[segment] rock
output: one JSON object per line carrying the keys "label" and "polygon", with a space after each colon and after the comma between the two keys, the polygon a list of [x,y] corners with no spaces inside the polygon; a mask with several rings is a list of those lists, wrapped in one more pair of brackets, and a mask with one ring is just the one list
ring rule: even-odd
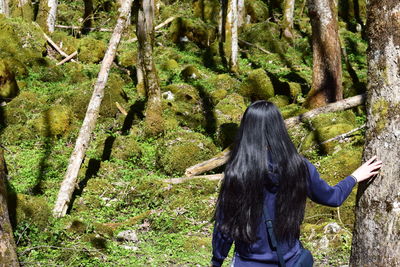
{"label": "rock", "polygon": [[120,232],[119,232],[117,236],[117,240],[123,242],[137,242],[138,240],[138,238],[136,232],[133,230],[128,230]]}
{"label": "rock", "polygon": [[170,71],[174,71],[178,69],[179,69],[179,65],[177,61],[174,59],[169,59],[163,63],[161,67],[162,67],[163,70]]}
{"label": "rock", "polygon": [[288,97],[284,95],[276,95],[268,99],[268,101],[273,103],[279,108],[281,108],[289,104],[289,97]]}
{"label": "rock", "polygon": [[272,83],[270,79],[263,69],[258,69],[251,71],[248,75],[247,79],[243,82],[238,92],[243,96],[247,97],[253,101],[262,99],[266,100],[274,96],[274,88]]}
{"label": "rock", "polygon": [[121,247],[128,250],[137,251],[138,249],[138,247],[134,246],[122,245]]}
{"label": "rock", "polygon": [[19,92],[19,88],[16,81],[14,73],[12,72],[5,61],[0,59],[0,101],[9,101],[13,98],[17,96]]}
{"label": "rock", "polygon": [[335,222],[331,223],[330,223],[325,226],[323,230],[324,230],[324,234],[334,234],[339,232],[342,228]]}

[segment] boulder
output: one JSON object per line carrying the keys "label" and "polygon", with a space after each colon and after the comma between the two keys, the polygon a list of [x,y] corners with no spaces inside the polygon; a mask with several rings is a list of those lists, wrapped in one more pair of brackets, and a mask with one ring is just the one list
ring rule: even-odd
{"label": "boulder", "polygon": [[15,77],[14,73],[12,72],[5,61],[0,59],[0,101],[9,101],[13,98],[17,96],[19,92],[19,88],[17,83]]}
{"label": "boulder", "polygon": [[252,101],[262,99],[268,99],[274,95],[274,88],[272,83],[270,79],[266,73],[263,69],[257,69],[251,71],[240,87],[239,92],[241,95],[246,97],[252,100]]}

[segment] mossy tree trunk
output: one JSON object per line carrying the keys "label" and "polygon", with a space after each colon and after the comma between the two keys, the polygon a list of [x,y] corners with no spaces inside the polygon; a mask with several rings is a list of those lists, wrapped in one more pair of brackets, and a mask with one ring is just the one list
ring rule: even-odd
{"label": "mossy tree trunk", "polygon": [[325,105],[331,102],[343,99],[342,80],[341,52],[338,29],[337,4],[335,0],[308,0],[308,6],[312,29],[313,66],[312,85],[305,104],[309,108],[313,108]]}
{"label": "mossy tree trunk", "polygon": [[225,61],[227,64],[230,72],[237,73],[239,69],[238,66],[238,4],[238,0],[223,0],[221,8],[222,8],[220,40],[222,44],[223,50],[222,56],[225,57]]}
{"label": "mossy tree trunk", "polygon": [[238,29],[246,24],[246,15],[247,17],[245,6],[245,1],[243,0],[238,0],[237,4],[238,14]]}
{"label": "mossy tree trunk", "polygon": [[368,58],[368,73],[367,122],[366,143],[363,158],[367,159],[374,155],[383,161],[383,166],[378,176],[374,180],[359,184],[357,195],[356,220],[353,237],[351,260],[351,266],[400,266],[400,160],[400,67],[399,63],[400,55],[400,2],[396,0],[369,0],[367,8],[367,32],[369,41]]}
{"label": "mossy tree trunk", "polygon": [[4,14],[5,16],[9,16],[9,7],[8,0],[0,0],[0,14]]}
{"label": "mossy tree trunk", "polygon": [[295,0],[285,0],[283,6],[283,17],[282,24],[283,36],[287,38],[292,39],[293,37],[293,28],[294,14]]}
{"label": "mossy tree trunk", "polygon": [[4,151],[0,147],[0,266],[8,266],[12,267],[19,266],[19,264],[16,252],[16,247],[13,235],[12,228],[9,217],[7,202],[6,177],[6,166],[4,156]]}
{"label": "mossy tree trunk", "polygon": [[39,4],[39,8],[37,17],[36,19],[38,23],[46,32],[50,33],[54,32],[56,21],[57,10],[58,2],[57,0],[41,0]]}
{"label": "mossy tree trunk", "polygon": [[136,9],[138,13],[137,16],[137,28],[136,28],[139,46],[138,53],[140,65],[138,67],[142,69],[144,86],[147,96],[147,101],[145,113],[146,117],[145,118],[146,132],[151,135],[155,135],[163,131],[162,105],[161,100],[161,91],[157,74],[157,72],[153,58],[154,30],[154,0],[141,0],[135,2],[137,6]]}
{"label": "mossy tree trunk", "polygon": [[108,78],[112,63],[113,63],[120,40],[127,21],[129,20],[132,3],[133,0],[126,0],[120,11],[120,15],[118,19],[109,43],[109,45],[102,62],[101,66],[87,110],[73,151],[70,158],[68,167],[63,181],[61,185],[53,212],[55,217],[62,217],[66,214],[72,195],[77,184],[78,173],[86,151],[89,146],[91,135],[95,127],[99,113],[102,100],[104,96],[104,91]]}

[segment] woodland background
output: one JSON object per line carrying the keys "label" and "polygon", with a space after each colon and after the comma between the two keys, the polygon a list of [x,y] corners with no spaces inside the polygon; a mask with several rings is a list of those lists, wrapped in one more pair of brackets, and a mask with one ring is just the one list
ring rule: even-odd
{"label": "woodland background", "polygon": [[[154,4],[154,19],[145,12],[145,23],[152,23],[142,37],[136,36],[140,10],[152,1],[134,1],[130,17],[112,63],[97,121],[78,174],[77,187],[74,191],[66,216],[55,218],[52,213],[89,101],[123,1],[99,0],[72,1],[60,0],[56,10],[55,28],[49,27],[50,1],[2,1],[0,20],[0,46],[1,146],[4,153],[8,207],[19,262],[23,266],[188,266],[207,266],[211,257],[212,217],[220,180],[197,178],[178,183],[170,178],[183,177],[188,167],[222,154],[232,142],[241,116],[248,105],[256,99],[267,99],[277,105],[286,119],[335,101],[365,93],[367,80],[366,2],[359,0],[321,1],[326,7],[307,0],[291,1],[265,0],[225,1],[211,0],[157,0]],[[291,137],[301,153],[317,166],[323,178],[333,185],[352,172],[360,165],[365,141],[366,110],[361,101],[347,110],[317,115],[288,127]],[[317,266],[336,266],[348,264],[351,247],[356,189],[341,208],[328,208],[308,202],[301,237],[304,246],[312,251]],[[237,19],[237,56],[235,60],[235,31],[229,18],[233,2],[239,4]],[[318,46],[323,53],[313,59],[313,48]],[[332,18],[328,28],[323,25],[323,16]],[[223,173],[222,166],[205,174]],[[54,42],[65,54],[61,55],[49,41]],[[72,60],[60,63],[66,56],[72,54]],[[383,101],[378,109],[389,108]],[[153,34],[150,29],[161,24]],[[319,56],[320,68],[315,65]],[[342,134],[341,138],[329,140]]]}

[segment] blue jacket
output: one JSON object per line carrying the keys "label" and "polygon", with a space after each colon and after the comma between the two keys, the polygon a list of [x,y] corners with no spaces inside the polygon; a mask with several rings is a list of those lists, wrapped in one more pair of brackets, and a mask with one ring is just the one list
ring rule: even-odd
{"label": "blue jacket", "polygon": [[[314,165],[305,159],[309,172],[309,177],[307,194],[310,199],[317,203],[333,207],[338,207],[344,202],[351,192],[356,183],[355,179],[350,176],[347,177],[334,186],[329,186],[325,181],[321,179],[319,174]],[[257,241],[251,244],[238,241],[235,242],[235,253],[242,261],[252,261],[262,263],[266,266],[277,266],[278,260],[276,252],[272,250],[267,239],[267,234],[266,227],[262,219],[260,222],[257,233]],[[219,231],[218,227],[214,227],[213,238],[212,242],[213,250],[212,264],[215,266],[221,266],[229,251],[233,243],[233,240]],[[300,241],[298,239],[291,248],[287,243],[279,243],[285,259],[289,267],[293,261],[294,262],[299,254],[301,247]],[[276,189],[270,189],[266,191],[265,204],[271,213],[270,216],[275,219],[275,212]]]}

